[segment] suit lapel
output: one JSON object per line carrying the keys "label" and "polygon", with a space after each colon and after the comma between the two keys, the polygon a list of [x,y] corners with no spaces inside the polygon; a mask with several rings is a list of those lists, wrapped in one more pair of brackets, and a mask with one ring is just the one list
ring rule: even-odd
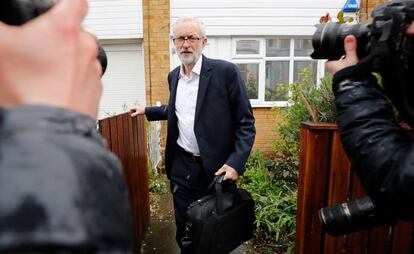
{"label": "suit lapel", "polygon": [[169,113],[171,114],[175,114],[175,110],[176,94],[178,82],[179,73],[180,71],[180,67],[176,68],[172,75],[170,91],[169,109]]}
{"label": "suit lapel", "polygon": [[195,118],[194,122],[196,123],[197,122],[199,113],[203,103],[208,86],[211,74],[210,72],[211,68],[209,64],[209,59],[207,58],[203,55],[201,71],[200,76],[198,93],[197,98],[196,107]]}

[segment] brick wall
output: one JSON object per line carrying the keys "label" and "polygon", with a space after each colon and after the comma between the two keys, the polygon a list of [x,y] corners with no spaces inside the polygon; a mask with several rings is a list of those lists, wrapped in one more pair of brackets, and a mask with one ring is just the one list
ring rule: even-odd
{"label": "brick wall", "polygon": [[169,40],[170,26],[169,22],[170,18],[170,11],[169,0],[143,0],[144,36],[144,48],[145,70],[146,94],[147,105],[155,105],[156,101],[161,101],[161,103],[167,103],[169,94],[168,89],[167,76],[169,72],[170,63],[169,60]]}
{"label": "brick wall", "polygon": [[360,21],[362,22],[367,20],[367,19],[371,18],[371,13],[372,11],[378,4],[386,2],[385,0],[360,0],[361,7],[360,16]]}
{"label": "brick wall", "polygon": [[[158,100],[163,104],[168,103],[169,91],[167,77],[170,70],[169,36],[170,34],[170,4],[169,0],[143,0],[144,37],[143,41],[144,49],[145,73],[146,93],[146,100],[147,106],[154,106]],[[162,144],[165,144],[166,124],[167,123],[163,122],[161,131],[162,135]]]}
{"label": "brick wall", "polygon": [[274,140],[278,139],[277,124],[283,121],[283,116],[279,113],[269,108],[254,108],[253,111],[255,119],[256,137],[253,149],[258,149],[268,156],[274,154],[274,149],[272,148],[272,144]]}

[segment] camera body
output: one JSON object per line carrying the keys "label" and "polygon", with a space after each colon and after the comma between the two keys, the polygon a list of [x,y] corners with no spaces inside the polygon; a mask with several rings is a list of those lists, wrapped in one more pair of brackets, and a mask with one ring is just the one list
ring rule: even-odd
{"label": "camera body", "polygon": [[[0,0],[0,21],[10,25],[14,25],[18,26],[23,24],[32,19],[46,12],[53,7],[54,1],[52,0]],[[101,65],[102,69],[102,76],[106,70],[107,64],[107,57],[105,52],[103,48],[98,44],[98,59]]]}

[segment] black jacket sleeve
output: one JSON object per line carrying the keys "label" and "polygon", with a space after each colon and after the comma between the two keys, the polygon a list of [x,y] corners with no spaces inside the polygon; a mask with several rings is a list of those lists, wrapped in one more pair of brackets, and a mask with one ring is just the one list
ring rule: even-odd
{"label": "black jacket sleeve", "polygon": [[145,110],[145,114],[148,121],[167,120],[168,116],[168,106],[166,105],[160,105],[162,106],[146,107]]}
{"label": "black jacket sleeve", "polygon": [[254,118],[251,106],[246,90],[244,82],[236,65],[231,65],[232,68],[228,72],[230,75],[228,86],[230,104],[232,111],[232,118],[234,129],[234,149],[225,163],[237,170],[239,174],[243,174],[245,169],[244,168],[254,143],[256,131],[255,128],[255,118]]}
{"label": "black jacket sleeve", "polygon": [[414,143],[405,131],[400,128],[393,115],[393,110],[386,96],[373,75],[359,72],[357,66],[353,66],[338,72],[334,77],[333,89],[335,94],[338,117],[337,121],[340,131],[342,143],[367,192],[379,209],[393,216],[410,219],[414,218],[414,174]]}

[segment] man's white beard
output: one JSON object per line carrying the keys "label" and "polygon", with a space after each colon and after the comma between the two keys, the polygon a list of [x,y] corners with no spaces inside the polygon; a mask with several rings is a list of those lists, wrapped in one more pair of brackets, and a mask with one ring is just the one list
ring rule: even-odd
{"label": "man's white beard", "polygon": [[200,56],[201,55],[194,52],[193,53],[193,54],[189,56],[187,56],[180,54],[179,57],[182,63],[182,64],[187,65],[195,64],[199,58]]}

